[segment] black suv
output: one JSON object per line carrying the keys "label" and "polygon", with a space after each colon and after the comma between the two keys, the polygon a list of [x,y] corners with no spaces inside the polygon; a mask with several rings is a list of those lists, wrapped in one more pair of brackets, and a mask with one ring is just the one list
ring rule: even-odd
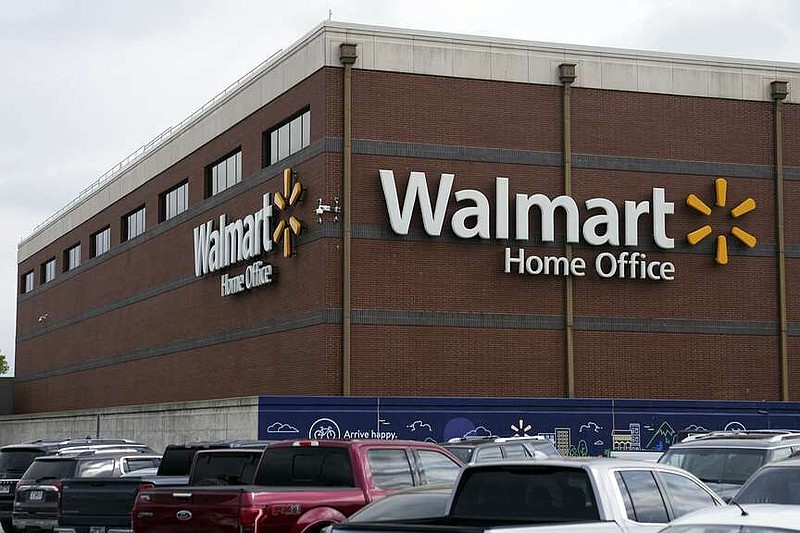
{"label": "black suv", "polygon": [[125,439],[60,438],[62,439],[43,439],[21,444],[7,445],[0,448],[0,524],[6,533],[13,531],[12,522],[12,515],[15,490],[17,483],[30,465],[38,457],[53,454],[59,450],[74,446],[137,444],[130,440]]}
{"label": "black suv", "polygon": [[17,483],[12,516],[14,530],[21,531],[29,528],[39,530],[54,530],[58,523],[58,509],[61,481],[66,478],[83,477],[118,477],[124,473],[125,459],[132,457],[159,457],[154,451],[145,445],[137,444],[125,445],[121,444],[116,447],[102,446],[96,449],[72,448],[63,448],[52,455],[47,455],[36,457]]}

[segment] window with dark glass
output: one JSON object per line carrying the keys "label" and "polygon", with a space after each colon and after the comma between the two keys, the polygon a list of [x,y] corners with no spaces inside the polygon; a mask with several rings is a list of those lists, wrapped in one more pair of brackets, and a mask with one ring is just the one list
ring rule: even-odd
{"label": "window with dark glass", "polygon": [[211,165],[206,169],[207,183],[207,197],[215,195],[223,191],[241,181],[242,177],[242,153],[240,150]]}
{"label": "window with dark glass", "polygon": [[264,134],[265,144],[265,163],[269,164],[273,164],[306,147],[310,144],[310,110],[308,110]]}
{"label": "window with dark glass", "polygon": [[90,256],[95,257],[107,252],[110,248],[110,227],[106,227],[98,232],[93,234],[90,239]]}
{"label": "window with dark glass", "polygon": [[159,220],[163,222],[174,217],[188,209],[188,181],[184,181],[176,186],[160,195]]}
{"label": "window with dark glass", "polygon": [[134,238],[143,233],[145,229],[145,206],[143,206],[123,217],[123,223],[122,234],[126,241]]}
{"label": "window with dark glass", "polygon": [[41,265],[41,283],[46,283],[53,280],[55,278],[56,268],[56,261],[54,257],[50,259]]}
{"label": "window with dark glass", "polygon": [[476,456],[476,462],[483,462],[497,460],[502,460],[502,454],[501,450],[499,446],[495,445],[496,446],[489,446],[478,449]]}
{"label": "window with dark glass", "polygon": [[429,484],[448,483],[453,484],[460,470],[461,466],[451,459],[438,451],[426,450],[418,450],[417,453],[419,467],[423,482]]}
{"label": "window with dark glass", "polygon": [[502,447],[503,454],[506,459],[527,459],[528,456],[522,444],[507,444]]}
{"label": "window with dark glass", "polygon": [[22,277],[21,290],[22,293],[27,293],[32,291],[34,287],[34,271],[29,271]]}
{"label": "window with dark glass", "polygon": [[659,475],[664,482],[671,497],[671,505],[673,512],[675,518],[692,511],[705,507],[713,507],[716,503],[712,496],[703,489],[699,484],[688,478],[679,474],[665,472],[661,472]]}
{"label": "window with dark glass", "polygon": [[64,253],[64,271],[66,272],[78,267],[80,265],[81,255],[81,247],[80,243],[79,243],[67,249]]}
{"label": "window with dark glass", "polygon": [[625,501],[628,518],[637,522],[656,523],[667,523],[668,517],[665,502],[652,473],[648,471],[624,471],[616,473],[617,483]]}
{"label": "window with dark glass", "polygon": [[404,449],[373,449],[368,451],[368,460],[373,477],[375,486],[384,489],[396,489],[413,486],[413,478],[410,464]]}

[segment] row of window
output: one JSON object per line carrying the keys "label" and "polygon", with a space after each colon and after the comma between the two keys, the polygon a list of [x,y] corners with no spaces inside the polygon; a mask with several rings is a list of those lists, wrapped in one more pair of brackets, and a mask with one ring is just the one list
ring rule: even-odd
{"label": "row of window", "polygon": [[[306,110],[263,134],[264,155],[263,159],[264,165],[273,164],[310,145],[310,110]],[[233,186],[242,180],[242,150],[238,149],[205,168],[205,197],[209,198]],[[159,195],[159,222],[167,221],[189,209],[189,180],[184,180]],[[146,207],[143,205],[122,217],[120,232],[122,242],[132,239],[144,233],[146,226]],[[94,258],[110,250],[111,242],[111,226],[106,227],[90,235],[90,244],[89,257]],[[79,266],[81,261],[81,244],[77,243],[64,251],[63,260],[63,271],[67,272]],[[56,258],[52,257],[40,265],[39,284],[46,284],[56,277]],[[22,275],[19,292],[24,293],[32,291],[35,285],[35,273],[31,270]]]}

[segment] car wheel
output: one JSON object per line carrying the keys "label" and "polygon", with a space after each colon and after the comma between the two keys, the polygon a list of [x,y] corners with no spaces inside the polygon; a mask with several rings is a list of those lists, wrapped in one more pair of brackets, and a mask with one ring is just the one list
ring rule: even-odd
{"label": "car wheel", "polygon": [[15,533],[19,530],[17,530],[13,527],[13,523],[12,519],[8,518],[6,519],[0,519],[0,525],[5,533]]}

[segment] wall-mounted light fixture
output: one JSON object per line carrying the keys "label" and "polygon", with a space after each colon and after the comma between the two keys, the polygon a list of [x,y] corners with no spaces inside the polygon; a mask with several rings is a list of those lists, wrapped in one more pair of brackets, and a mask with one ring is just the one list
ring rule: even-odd
{"label": "wall-mounted light fixture", "polygon": [[49,315],[47,312],[46,312],[38,316],[38,318],[37,321],[41,323],[47,319]]}
{"label": "wall-mounted light fixture", "polygon": [[339,205],[339,198],[335,196],[333,205],[323,204],[323,199],[321,198],[318,199],[318,205],[314,212],[318,218],[318,223],[320,224],[324,223],[323,215],[329,212],[334,214],[333,221],[337,223],[339,213],[341,213],[341,208]]}

